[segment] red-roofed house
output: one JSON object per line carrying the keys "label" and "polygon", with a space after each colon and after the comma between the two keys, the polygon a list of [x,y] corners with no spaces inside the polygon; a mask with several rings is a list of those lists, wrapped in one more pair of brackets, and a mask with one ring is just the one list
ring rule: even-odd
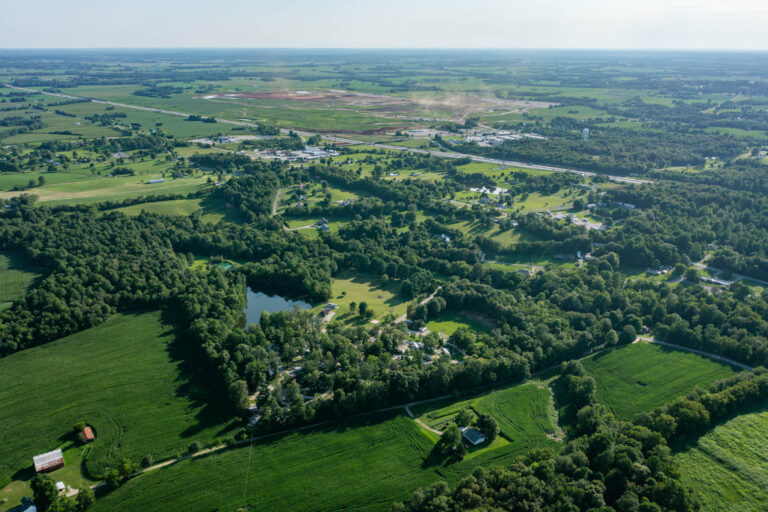
{"label": "red-roofed house", "polygon": [[90,426],[86,426],[79,434],[80,441],[84,444],[89,442],[94,441],[95,437],[92,430]]}

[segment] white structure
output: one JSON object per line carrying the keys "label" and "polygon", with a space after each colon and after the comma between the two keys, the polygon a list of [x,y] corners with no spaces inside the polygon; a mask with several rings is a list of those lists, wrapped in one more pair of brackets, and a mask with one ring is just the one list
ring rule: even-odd
{"label": "white structure", "polygon": [[50,471],[58,468],[64,466],[64,461],[62,451],[61,449],[57,449],[33,457],[34,466],[36,472]]}
{"label": "white structure", "polygon": [[583,141],[587,141],[589,138],[589,130],[588,128],[584,128],[582,132],[582,139]]}
{"label": "white structure", "polygon": [[155,184],[164,183],[166,179],[160,178],[157,179],[152,179],[148,180],[148,184]]}

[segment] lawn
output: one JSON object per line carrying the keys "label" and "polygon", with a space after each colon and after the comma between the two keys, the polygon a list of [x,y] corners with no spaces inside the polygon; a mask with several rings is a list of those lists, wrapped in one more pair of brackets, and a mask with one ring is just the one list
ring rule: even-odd
{"label": "lawn", "polygon": [[469,408],[476,414],[484,413],[489,414],[497,421],[501,434],[510,444],[502,448],[507,453],[519,455],[533,448],[548,446],[559,446],[547,436],[558,432],[551,393],[548,388],[536,382],[527,382],[481,396],[447,404],[440,403],[426,404],[411,409],[426,424],[439,430],[444,430],[461,410]]}
{"label": "lawn", "polygon": [[13,301],[23,296],[27,289],[35,280],[39,278],[44,271],[43,269],[26,264],[18,254],[12,253],[0,253],[0,310],[4,309],[10,305]]}
{"label": "lawn", "polygon": [[762,411],[739,416],[716,427],[698,440],[693,447],[679,453],[675,457],[678,463],[683,482],[687,486],[697,489],[697,496],[702,505],[701,512],[753,512],[764,511],[768,502],[768,412]]}
{"label": "lawn", "polygon": [[201,212],[201,218],[204,222],[215,223],[225,220],[235,222],[239,221],[237,215],[233,209],[227,209],[222,202],[209,197],[210,198],[192,199],[184,199],[161,201],[138,204],[120,208],[116,210],[129,215],[138,215],[143,211],[166,215],[170,215],[189,216],[197,212]]}
{"label": "lawn", "polygon": [[390,413],[359,420],[335,423],[331,426],[286,435],[255,443],[251,449],[247,445],[211,455],[188,460],[136,478],[97,502],[94,511],[177,510],[193,511],[234,510],[244,506],[244,497],[251,511],[298,510],[329,511],[349,510],[362,511],[389,510],[393,501],[406,499],[415,488],[428,485],[440,478],[435,469],[423,467],[423,462],[434,443],[417,424],[403,414],[393,417]]}
{"label": "lawn", "polygon": [[157,460],[185,451],[193,440],[207,441],[218,436],[231,435],[227,430],[228,416],[209,404],[210,397],[190,383],[182,369],[180,347],[175,346],[168,328],[160,320],[160,312],[116,314],[103,324],[47,344],[19,352],[0,360],[0,436],[0,486],[4,486],[12,479],[26,480],[31,477],[32,456],[67,445],[75,422],[83,420],[94,427],[96,438],[86,458],[85,466],[90,474],[97,476],[126,456],[137,463],[148,452]]}
{"label": "lawn", "polygon": [[437,319],[429,321],[426,326],[429,331],[434,332],[441,332],[449,336],[453,334],[459,327],[464,327],[477,332],[488,333],[488,328],[476,320],[465,315],[448,310],[444,310]]}
{"label": "lawn", "polygon": [[733,375],[735,371],[732,367],[695,354],[641,342],[600,353],[583,360],[585,368],[597,381],[597,399],[620,419],[630,420],[639,412],[649,411],[689,392],[697,386],[705,387],[716,381]]}
{"label": "lawn", "polygon": [[476,236],[484,236],[498,242],[504,246],[509,246],[521,241],[534,241],[539,240],[539,238],[526,232],[521,229],[513,229],[502,231],[496,223],[489,227],[484,226],[478,221],[464,221],[452,224],[449,224],[448,227],[462,231],[464,234]]}
{"label": "lawn", "polygon": [[395,317],[405,314],[408,300],[403,296],[399,294],[400,283],[396,281],[383,281],[379,278],[371,275],[348,272],[343,272],[331,280],[332,292],[330,301],[336,303],[339,307],[333,321],[342,321],[346,323],[355,323],[360,321],[360,316],[351,316],[349,306],[351,302],[359,303],[365,301],[374,313],[374,319],[382,320],[389,312]]}

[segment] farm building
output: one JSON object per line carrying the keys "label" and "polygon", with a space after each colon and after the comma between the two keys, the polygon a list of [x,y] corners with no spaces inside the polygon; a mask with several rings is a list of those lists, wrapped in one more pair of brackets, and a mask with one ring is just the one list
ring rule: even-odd
{"label": "farm building", "polygon": [[486,441],[486,436],[479,431],[473,428],[468,427],[461,428],[462,437],[467,441],[474,446],[476,446]]}
{"label": "farm building", "polygon": [[163,183],[166,181],[162,178],[158,178],[156,179],[152,179],[148,180],[148,184],[156,184]]}
{"label": "farm building", "polygon": [[58,481],[55,485],[58,492],[61,493],[65,492],[66,490],[66,486],[62,481]]}
{"label": "farm building", "polygon": [[90,426],[86,426],[85,428],[80,431],[79,436],[80,441],[84,444],[89,442],[94,441],[95,437],[92,430]]}
{"label": "farm building", "polygon": [[37,512],[37,508],[33,501],[30,497],[24,496],[21,500],[21,504],[15,507],[11,508],[8,512]]}
{"label": "farm building", "polygon": [[57,449],[34,457],[33,459],[34,463],[35,471],[39,473],[54,470],[64,466],[64,461],[61,449]]}

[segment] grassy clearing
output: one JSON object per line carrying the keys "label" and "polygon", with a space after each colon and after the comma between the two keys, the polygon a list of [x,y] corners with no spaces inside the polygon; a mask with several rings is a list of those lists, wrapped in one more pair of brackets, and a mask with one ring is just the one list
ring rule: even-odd
{"label": "grassy clearing", "polygon": [[[383,281],[377,277],[364,274],[355,274],[351,272],[343,272],[332,280],[332,297],[331,301],[339,305],[336,315],[332,321],[341,321],[347,323],[357,323],[362,321],[359,315],[351,315],[349,307],[351,302],[359,303],[364,301],[368,303],[369,309],[374,311],[374,319],[382,320],[389,312],[395,317],[405,314],[408,300],[399,293],[400,283],[395,281]],[[315,309],[322,308],[322,304]]]}
{"label": "grassy clearing", "polygon": [[238,222],[240,221],[233,209],[227,209],[223,202],[210,198],[203,198],[199,199],[185,199],[162,201],[138,204],[120,208],[116,210],[132,216],[140,214],[143,211],[160,214],[167,215],[189,216],[200,211],[201,218],[204,222],[217,223],[223,220],[227,220],[231,222]]}
{"label": "grassy clearing", "polygon": [[729,366],[698,355],[647,343],[637,343],[597,354],[583,360],[585,368],[597,381],[597,399],[619,418],[627,420],[632,419],[636,413],[647,411],[671,401],[677,397],[686,394],[697,386],[706,386],[716,381],[733,375],[736,371]]}
{"label": "grassy clearing", "polygon": [[94,511],[173,510],[199,511],[234,510],[243,506],[243,492],[249,464],[250,470],[245,494],[249,510],[355,510],[364,511],[389,510],[392,502],[406,498],[416,488],[440,479],[435,470],[421,466],[433,443],[417,424],[403,415],[392,415],[335,424],[330,427],[290,434],[253,445],[252,454],[247,446],[189,460],[137,478],[97,502]]}
{"label": "grassy clearing", "polygon": [[26,264],[20,256],[14,253],[0,253],[0,310],[4,309],[10,305],[13,301],[23,296],[30,285],[43,274],[44,270],[36,267]]}
{"label": "grassy clearing", "polygon": [[464,234],[477,236],[481,235],[496,241],[506,246],[511,245],[519,241],[535,241],[540,239],[520,229],[512,229],[503,231],[499,228],[498,224],[494,224],[490,227],[483,226],[479,221],[463,221],[453,224],[449,224],[448,227],[462,231]]}
{"label": "grassy clearing", "polygon": [[441,332],[449,336],[453,334],[459,327],[465,327],[473,331],[487,333],[488,329],[482,324],[476,320],[467,316],[449,310],[445,310],[440,314],[439,318],[430,321],[426,324],[427,329],[433,332]]}
{"label": "grassy clearing", "polygon": [[426,424],[435,429],[442,430],[450,424],[461,410],[468,408],[477,414],[487,413],[496,419],[502,435],[509,443],[503,450],[508,453],[521,454],[533,448],[547,446],[557,446],[554,441],[546,437],[557,432],[554,416],[551,394],[548,388],[536,382],[528,382],[485,395],[444,405],[440,403],[426,404],[411,409]]}
{"label": "grassy clearing", "polygon": [[743,415],[716,427],[697,441],[694,446],[676,455],[683,482],[687,486],[697,489],[697,495],[702,505],[701,512],[753,512],[764,511],[768,502],[768,412],[762,411]]}
{"label": "grassy clearing", "polygon": [[101,325],[44,345],[19,352],[0,360],[0,435],[0,486],[11,480],[26,480],[32,477],[32,456],[68,444],[75,421],[84,420],[94,427],[96,438],[84,462],[90,474],[99,475],[126,456],[137,462],[149,452],[158,460],[183,451],[195,440],[206,441],[226,433],[226,415],[207,404],[207,394],[194,388],[181,373],[180,354],[171,354],[176,350],[167,327],[161,323],[159,312],[117,314]]}

